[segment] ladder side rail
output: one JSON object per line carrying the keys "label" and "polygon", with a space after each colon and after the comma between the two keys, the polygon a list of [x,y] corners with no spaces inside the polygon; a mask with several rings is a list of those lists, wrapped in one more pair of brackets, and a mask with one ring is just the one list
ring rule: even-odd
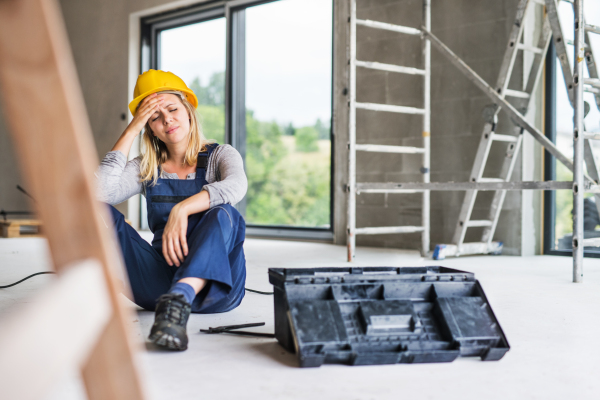
{"label": "ladder side rail", "polygon": [[[423,67],[425,71],[424,82],[423,86],[424,108],[425,112],[423,116],[423,133],[422,131],[424,153],[422,167],[423,183],[430,183],[430,170],[431,172],[430,157],[431,139],[430,135],[431,129],[430,123],[431,113],[431,45],[429,39],[422,37]],[[421,253],[424,257],[428,255],[430,248],[430,190],[425,190],[422,195],[422,224],[423,228],[422,237],[422,249]],[[423,24],[427,30],[431,30],[431,0],[423,0]]]}
{"label": "ladder side rail", "polygon": [[[490,151],[495,124],[491,122],[486,122],[472,169],[470,180],[474,182],[478,181],[481,177],[483,173],[483,167],[485,164]],[[456,228],[451,242],[460,247],[464,240],[467,228],[466,223],[470,218],[476,198],[477,191],[475,190],[465,192],[465,196],[459,214]],[[494,114],[493,119],[497,118]]]}
{"label": "ladder side rail", "polygon": [[[504,98],[512,73],[518,50],[518,45],[521,39],[524,28],[523,22],[529,1],[530,0],[521,0],[518,4],[516,17],[509,35],[509,39],[502,62],[496,84],[496,91]],[[472,168],[470,179],[478,180],[482,177],[492,144],[492,137],[495,130],[495,124],[500,108],[497,106],[492,119],[495,122],[486,122]],[[468,228],[467,221],[470,219],[477,195],[477,191],[470,191],[465,194],[457,222],[452,241],[459,249],[463,242]]]}
{"label": "ladder side rail", "polygon": [[[503,204],[507,192],[505,189],[500,191],[496,191],[492,200],[488,218],[491,222],[490,227],[485,227],[482,233],[482,237],[481,242],[487,242],[490,246],[496,229]],[[518,127],[514,129],[520,131],[517,142],[509,144],[503,163],[500,175],[505,181],[510,181],[516,163],[523,139],[523,129]]]}
{"label": "ladder side rail", "polygon": [[[531,96],[526,100],[521,100],[525,103],[523,113],[526,113],[530,106],[533,95],[539,83],[542,74],[544,62],[552,35],[549,19],[546,15],[543,22],[542,31],[539,37],[537,47],[543,51],[535,54],[530,70],[526,85],[525,92]],[[493,197],[489,214],[489,218],[492,222],[491,227],[483,229],[481,241],[491,243],[494,235],[506,195],[506,191],[495,192]],[[515,130],[519,137],[518,142],[516,146],[509,146],[503,163],[501,175],[506,181],[510,180],[521,146],[523,129],[516,127]]]}
{"label": "ladder side rail", "polygon": [[546,0],[546,7],[547,15],[552,31],[554,44],[566,85],[568,96],[572,105],[573,103],[573,75],[567,53],[566,42],[562,33],[563,32],[561,26],[558,14],[558,5],[557,0]]}
{"label": "ladder side rail", "polygon": [[523,22],[529,1],[530,0],[520,0],[517,6],[517,13],[510,33],[509,38],[495,87],[499,94],[503,95],[509,83],[518,50],[518,45],[521,39],[524,27]]}
{"label": "ladder side rail", "polygon": [[584,247],[583,242],[584,237],[583,233],[584,211],[583,203],[584,191],[584,181],[583,166],[584,158],[583,133],[584,129],[583,125],[584,111],[583,93],[584,61],[584,35],[583,0],[575,0],[574,5],[575,15],[574,22],[575,40],[573,77],[574,123],[573,141],[574,155],[573,186],[573,282],[581,282],[583,277],[583,251]]}
{"label": "ladder side rail", "polygon": [[355,236],[356,226],[356,151],[355,147],[356,143],[356,45],[356,0],[351,0],[350,19],[350,50],[349,93],[349,139],[348,148],[349,152],[347,193],[348,199],[347,222],[347,242],[348,262],[354,261],[355,253],[355,248],[356,238]]}

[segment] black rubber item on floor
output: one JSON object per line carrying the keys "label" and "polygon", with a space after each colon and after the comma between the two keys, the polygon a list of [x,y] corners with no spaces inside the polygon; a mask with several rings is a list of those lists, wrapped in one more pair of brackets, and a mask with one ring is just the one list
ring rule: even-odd
{"label": "black rubber item on floor", "polygon": [[450,362],[458,357],[477,356],[486,361],[500,360],[510,347],[480,284],[472,273],[443,267],[426,267],[392,267],[269,269],[269,278],[275,289],[275,335],[280,344],[290,352],[296,352],[300,367],[318,367],[325,363],[356,365]]}
{"label": "black rubber item on floor", "polygon": [[56,274],[56,272],[50,271],[43,271],[45,272],[40,272],[32,274],[18,281],[8,285],[2,286],[0,286],[0,290],[1,289],[9,288],[25,281],[33,277],[38,275],[49,274]]}

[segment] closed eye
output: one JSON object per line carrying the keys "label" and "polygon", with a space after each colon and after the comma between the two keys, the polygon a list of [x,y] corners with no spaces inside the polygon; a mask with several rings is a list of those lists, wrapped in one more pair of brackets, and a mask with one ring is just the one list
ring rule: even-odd
{"label": "closed eye", "polygon": [[[177,110],[177,108],[170,110],[170,112],[173,112]],[[153,122],[157,120],[158,119],[158,115],[156,118],[152,119]]]}

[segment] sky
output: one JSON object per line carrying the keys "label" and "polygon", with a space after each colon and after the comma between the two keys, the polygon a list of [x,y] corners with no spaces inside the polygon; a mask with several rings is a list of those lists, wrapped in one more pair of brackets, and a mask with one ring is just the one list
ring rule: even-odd
{"label": "sky", "polygon": [[[283,124],[292,123],[296,126],[313,125],[318,118],[328,122],[331,116],[332,54],[332,0],[282,0],[253,7],[246,9],[246,107],[254,111],[255,118],[267,121],[274,120]],[[225,71],[226,29],[225,18],[164,31],[161,37],[161,69],[173,72],[179,76],[189,85],[197,75],[205,85],[212,73]]]}

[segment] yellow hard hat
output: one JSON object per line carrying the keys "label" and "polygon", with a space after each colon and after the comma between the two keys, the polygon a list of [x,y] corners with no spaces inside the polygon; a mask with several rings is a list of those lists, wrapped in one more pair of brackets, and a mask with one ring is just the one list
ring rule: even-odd
{"label": "yellow hard hat", "polygon": [[193,91],[189,89],[183,80],[171,72],[151,69],[138,76],[134,91],[134,99],[129,105],[130,112],[134,115],[139,104],[143,99],[151,94],[167,90],[174,90],[183,92],[189,102],[196,108],[198,104],[197,98]]}

